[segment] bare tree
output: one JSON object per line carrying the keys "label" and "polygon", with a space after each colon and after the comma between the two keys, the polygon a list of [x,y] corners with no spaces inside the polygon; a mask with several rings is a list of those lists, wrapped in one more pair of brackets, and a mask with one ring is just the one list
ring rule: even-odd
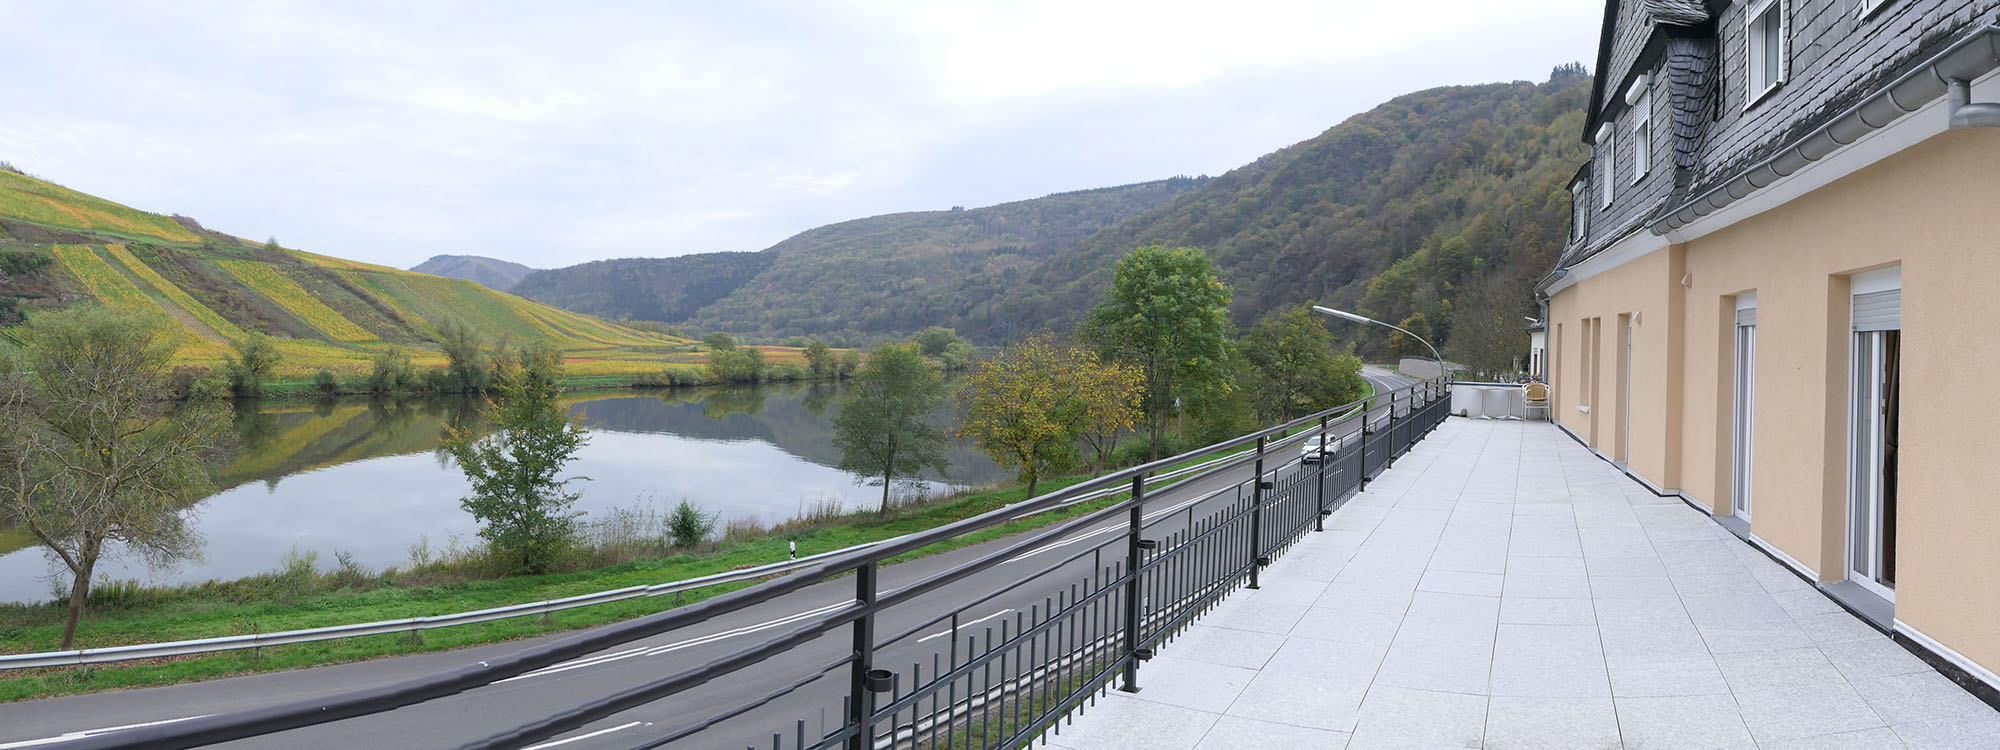
{"label": "bare tree", "polygon": [[186,525],[185,510],[212,490],[210,471],[225,451],[227,410],[211,398],[173,401],[172,356],[176,343],[171,331],[153,320],[93,307],[40,315],[25,329],[27,345],[20,362],[0,366],[0,512],[26,529],[71,575],[68,616],[60,648],[71,649],[87,602],[95,566],[106,556],[108,541],[158,566],[199,556],[199,540]]}

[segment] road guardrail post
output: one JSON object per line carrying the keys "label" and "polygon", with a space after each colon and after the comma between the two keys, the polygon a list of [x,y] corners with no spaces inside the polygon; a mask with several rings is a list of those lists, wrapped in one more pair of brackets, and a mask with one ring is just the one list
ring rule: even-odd
{"label": "road guardrail post", "polygon": [[1141,603],[1139,599],[1139,572],[1141,549],[1141,534],[1143,518],[1144,476],[1133,476],[1128,529],[1125,590],[1124,649],[1126,660],[1122,691],[1130,693],[1140,692],[1137,682],[1140,644]]}
{"label": "road guardrail post", "polygon": [[874,666],[874,618],[877,601],[877,562],[871,561],[856,568],[856,599],[864,609],[853,625],[853,639],[854,659],[851,665],[851,677],[848,724],[855,727],[855,733],[848,738],[847,747],[851,750],[874,750],[873,721],[875,691],[871,688],[882,679]]}

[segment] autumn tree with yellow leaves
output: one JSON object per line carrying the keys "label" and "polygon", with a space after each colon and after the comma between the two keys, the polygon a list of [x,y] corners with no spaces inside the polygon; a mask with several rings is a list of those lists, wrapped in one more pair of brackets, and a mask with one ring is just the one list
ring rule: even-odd
{"label": "autumn tree with yellow leaves", "polygon": [[994,358],[978,364],[960,394],[968,409],[959,432],[997,462],[1014,470],[1032,498],[1042,476],[1074,467],[1080,459],[1078,441],[1087,435],[1097,466],[1116,444],[1116,435],[1131,428],[1139,413],[1143,379],[1135,367],[1103,362],[1087,350],[1075,346],[1059,347],[1048,333],[1040,333],[1025,340]]}

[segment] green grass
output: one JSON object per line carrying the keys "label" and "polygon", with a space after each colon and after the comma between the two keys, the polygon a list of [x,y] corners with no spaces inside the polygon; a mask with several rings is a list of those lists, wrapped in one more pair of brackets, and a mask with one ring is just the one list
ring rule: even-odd
{"label": "green grass", "polygon": [[[416,588],[385,586],[369,589],[309,590],[276,574],[257,579],[165,591],[133,591],[127,604],[100,605],[85,617],[78,645],[88,648],[278,631],[459,612],[689,578],[787,559],[787,540],[796,539],[802,556],[890,538],[967,518],[1025,499],[1025,487],[1012,487],[973,493],[956,500],[894,512],[885,518],[866,513],[847,515],[841,524],[798,533],[722,544],[712,551],[625,563],[591,571],[471,581]],[[673,596],[618,602],[556,613],[547,624],[533,617],[428,631],[418,643],[396,634],[263,649],[261,653],[239,652],[73,668],[26,670],[0,673],[0,702],[173,683],[497,642],[628,619],[678,606]],[[0,605],[0,650],[11,653],[51,651],[58,647],[63,609],[53,603],[33,606]],[[908,553],[891,562],[918,558],[1063,521],[1119,501],[1114,497],[1040,514]],[[750,584],[736,584],[687,593],[684,600],[691,603]],[[1085,480],[1085,476],[1043,482],[1050,490]]]}

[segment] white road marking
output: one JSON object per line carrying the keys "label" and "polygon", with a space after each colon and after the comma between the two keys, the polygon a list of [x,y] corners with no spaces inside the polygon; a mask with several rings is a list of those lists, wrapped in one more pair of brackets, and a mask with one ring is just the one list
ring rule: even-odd
{"label": "white road marking", "polygon": [[579,668],[598,665],[637,656],[652,656],[777,627],[849,606],[852,601],[842,601],[819,608],[798,613],[757,624],[657,647],[634,649],[619,653],[561,664],[498,681],[492,684],[498,684],[553,674]]}
{"label": "white road marking", "polygon": [[195,716],[85,730],[76,731],[53,737],[28,740],[0,744],[0,750],[39,746],[77,740],[92,736],[123,730],[174,723],[201,718],[209,715],[205,714]]}
{"label": "white road marking", "polygon": [[[1002,616],[1014,611],[1012,608],[1006,608],[985,617],[962,623],[958,626],[962,628],[973,625]],[[950,635],[953,631],[949,629],[917,639],[918,644],[938,638]]]}
{"label": "white road marking", "polygon": [[633,721],[626,724],[596,731],[577,736],[548,742],[527,747],[522,750],[543,750],[616,732],[638,726],[651,726],[650,722]]}

